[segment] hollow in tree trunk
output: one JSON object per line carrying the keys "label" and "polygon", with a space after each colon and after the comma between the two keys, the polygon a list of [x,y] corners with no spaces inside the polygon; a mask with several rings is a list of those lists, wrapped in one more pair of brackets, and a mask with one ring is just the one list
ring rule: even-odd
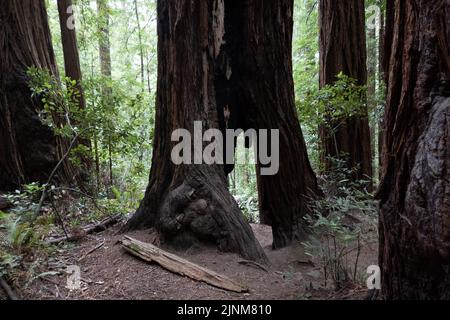
{"label": "hollow in tree trunk", "polygon": [[320,195],[315,175],[311,167],[307,154],[306,146],[296,112],[292,69],[293,0],[271,1],[239,1],[225,0],[225,41],[221,53],[218,57],[216,82],[218,90],[217,99],[219,109],[223,110],[226,105],[230,108],[229,128],[279,130],[279,171],[274,175],[260,175],[263,166],[259,163],[256,169],[261,222],[272,226],[274,240],[273,247],[280,248],[289,245],[294,240],[305,239],[306,233],[304,216],[310,213],[308,202]]}
{"label": "hollow in tree trunk", "polygon": [[152,165],[149,184],[145,197],[138,210],[126,226],[127,229],[154,227],[159,230],[164,240],[178,246],[188,246],[199,240],[215,244],[224,251],[236,252],[249,259],[266,261],[266,256],[254,236],[227,187],[225,171],[222,164],[175,165],[171,159],[172,147],[176,144],[171,142],[172,132],[176,129],[184,128],[194,136],[194,121],[202,121],[203,130],[219,127],[218,109],[215,96],[215,63],[216,55],[221,49],[220,39],[223,35],[223,4],[222,0],[210,1],[167,1],[159,0],[158,5],[158,86],[156,116],[156,125]]}

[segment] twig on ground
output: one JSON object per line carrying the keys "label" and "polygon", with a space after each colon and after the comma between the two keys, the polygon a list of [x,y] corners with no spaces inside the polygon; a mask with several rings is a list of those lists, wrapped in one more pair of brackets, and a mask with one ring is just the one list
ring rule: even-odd
{"label": "twig on ground", "polygon": [[262,270],[266,272],[269,272],[268,268],[256,262],[248,260],[239,260],[238,263],[244,265],[248,266],[252,266]]}
{"label": "twig on ground", "polygon": [[16,294],[3,277],[0,277],[0,285],[4,291],[7,295],[10,300],[19,300],[18,296]]}
{"label": "twig on ground", "polygon": [[[93,225],[89,225],[82,228],[82,230],[85,234],[89,234],[98,233],[104,231],[110,227],[118,223],[122,220],[122,215],[115,215],[117,216],[107,218],[100,222],[100,223]],[[64,236],[47,240],[45,244],[57,244],[66,241],[75,241],[79,239],[79,236],[74,234],[69,234],[68,236]]]}
{"label": "twig on ground", "polygon": [[86,253],[79,259],[78,258],[78,262],[80,262],[86,258],[86,257],[94,252],[104,246],[105,242],[105,240],[102,241],[102,242],[90,250]]}

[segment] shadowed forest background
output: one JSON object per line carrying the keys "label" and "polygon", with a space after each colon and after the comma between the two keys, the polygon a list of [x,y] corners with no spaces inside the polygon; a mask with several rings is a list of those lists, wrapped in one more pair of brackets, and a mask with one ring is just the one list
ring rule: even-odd
{"label": "shadowed forest background", "polygon": [[[0,299],[442,299],[450,299],[450,138],[450,4],[448,0],[393,1],[373,0],[187,1],[147,0],[3,0],[0,9],[0,255]],[[235,159],[247,164],[175,165],[171,160],[171,132],[182,127],[193,133],[193,123],[201,119],[205,129],[280,129],[280,171],[272,177],[259,174],[261,168],[243,134],[235,142]],[[68,273],[74,265],[81,274],[77,288],[68,287]],[[371,275],[374,283],[368,288],[367,279]]]}

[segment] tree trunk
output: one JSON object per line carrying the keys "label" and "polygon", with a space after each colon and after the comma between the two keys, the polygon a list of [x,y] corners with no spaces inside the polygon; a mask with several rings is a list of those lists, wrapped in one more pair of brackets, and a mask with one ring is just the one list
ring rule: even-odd
{"label": "tree trunk", "polygon": [[[77,40],[76,32],[74,24],[72,0],[58,0],[58,8],[63,50],[65,69],[65,75],[77,83],[78,94],[76,99],[80,109],[85,109],[86,105],[82,85],[81,86],[82,77]],[[85,185],[91,162],[90,156],[86,154],[78,155],[81,164],[79,172],[83,175],[77,176],[77,182],[82,190],[86,190]],[[90,149],[91,145],[89,140],[81,138],[79,143]]]}
{"label": "tree trunk", "polygon": [[[385,0],[379,0],[378,3],[380,7],[382,7],[380,18],[379,44],[378,50],[379,52],[379,73],[378,80],[380,83],[380,88],[385,88],[386,82],[385,73],[386,75],[385,65],[384,67],[385,60],[384,55],[385,57],[385,42],[384,44],[385,39],[386,29],[385,25],[386,15],[386,8],[387,4]],[[378,160],[378,178],[381,179],[382,158],[383,150],[384,121],[382,116],[381,116],[378,123]],[[384,104],[383,107],[384,110]]]}
{"label": "tree trunk", "polygon": [[266,261],[266,257],[245,220],[232,196],[227,189],[226,178],[223,166],[218,164],[210,165],[175,165],[170,158],[174,143],[170,143],[172,132],[176,129],[183,128],[194,134],[194,121],[202,121],[203,130],[219,127],[219,112],[215,96],[215,64],[216,54],[220,49],[220,43],[214,40],[221,39],[223,20],[222,1],[190,1],[186,0],[172,1],[158,0],[158,85],[154,147],[149,186],[139,209],[127,225],[127,230],[142,227],[156,227],[160,232],[164,240],[175,245],[188,246],[199,240],[216,244],[221,250],[236,252],[249,259]]}
{"label": "tree trunk", "polygon": [[[112,62],[111,57],[110,34],[109,22],[110,18],[108,0],[96,0],[99,19],[99,27],[100,31],[99,44],[99,51],[101,74],[104,78],[104,80],[110,80],[112,77]],[[109,84],[103,84],[102,91],[102,105],[107,108],[112,108],[112,90]],[[109,167],[109,183],[110,187],[113,186],[112,157],[112,145],[111,132],[108,132],[107,142]],[[109,123],[108,131],[112,130],[113,124]]]}
{"label": "tree trunk", "polygon": [[450,145],[449,127],[450,119],[450,6],[449,0],[396,0],[388,2],[385,52],[389,52],[388,77],[388,93],[385,117],[385,128],[383,154],[383,178],[378,194],[380,201],[380,263],[382,270],[382,288],[384,299],[450,299],[450,159],[449,155]]}
{"label": "tree trunk", "polygon": [[376,28],[368,29],[367,36],[367,72],[368,76],[367,87],[367,103],[368,107],[371,112],[372,116],[369,122],[370,133],[371,141],[371,154],[374,158],[376,154],[377,137],[376,130],[377,124],[376,112],[377,76],[377,68],[378,64],[377,53],[378,45],[376,33]]}
{"label": "tree trunk", "polygon": [[[331,85],[336,81],[336,77],[340,72],[358,81],[360,85],[366,85],[367,81],[366,58],[365,13],[364,0],[320,0],[320,86]],[[360,179],[372,179],[372,164],[370,130],[367,115],[331,121],[320,127],[319,134],[321,141],[321,159],[326,171],[333,170],[332,164],[327,158],[341,158],[344,153],[348,158],[347,168],[351,169],[355,167],[360,167],[355,178]]]}
{"label": "tree trunk", "polygon": [[37,113],[43,108],[39,97],[31,97],[31,92],[28,86],[26,71],[31,66],[48,69],[50,73],[56,75],[57,73],[44,0],[14,0],[2,2],[0,12],[0,19],[2,23],[0,58],[0,189],[9,189],[18,188],[21,184],[36,181],[45,181],[57,162],[57,155],[55,138],[51,129],[41,123]]}
{"label": "tree trunk", "polygon": [[304,139],[296,113],[292,67],[293,0],[271,1],[225,1],[225,42],[224,49],[219,56],[220,72],[216,80],[218,91],[218,107],[221,111],[227,104],[231,109],[230,128],[255,129],[278,129],[280,138],[279,145],[280,156],[279,171],[274,175],[261,175],[261,164],[257,168],[257,178],[261,221],[272,226],[274,239],[273,248],[288,246],[294,239],[305,239],[304,216],[309,213],[308,201],[320,194],[315,176],[309,161]]}
{"label": "tree trunk", "polygon": [[140,72],[141,78],[142,90],[145,90],[145,74],[144,69],[145,71],[144,60],[144,54],[142,36],[142,30],[141,26],[139,13],[138,8],[138,4],[137,0],[134,0],[135,17],[137,22],[137,28],[139,44],[140,58]]}
{"label": "tree trunk", "polygon": [[58,0],[58,8],[63,50],[65,70],[66,76],[77,82],[78,86],[77,86],[80,93],[79,100],[80,109],[85,109],[85,101],[83,91],[81,85],[82,78],[77,41],[76,30],[71,24],[73,21],[73,12],[68,9],[72,7],[72,0]]}

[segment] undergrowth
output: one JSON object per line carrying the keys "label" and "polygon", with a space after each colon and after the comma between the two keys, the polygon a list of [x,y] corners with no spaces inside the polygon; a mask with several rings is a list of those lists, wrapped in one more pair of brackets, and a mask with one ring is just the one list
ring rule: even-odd
{"label": "undergrowth", "polygon": [[303,243],[306,252],[316,264],[321,267],[323,274],[325,287],[332,285],[336,291],[351,283],[363,283],[363,274],[359,265],[362,247],[377,241],[377,225],[378,213],[376,203],[371,193],[367,191],[368,181],[357,181],[352,178],[356,169],[352,170],[345,169],[345,160],[333,159],[335,170],[319,179],[322,188],[326,196],[313,202],[312,209],[312,214],[305,218],[311,227],[311,236],[309,240]]}

